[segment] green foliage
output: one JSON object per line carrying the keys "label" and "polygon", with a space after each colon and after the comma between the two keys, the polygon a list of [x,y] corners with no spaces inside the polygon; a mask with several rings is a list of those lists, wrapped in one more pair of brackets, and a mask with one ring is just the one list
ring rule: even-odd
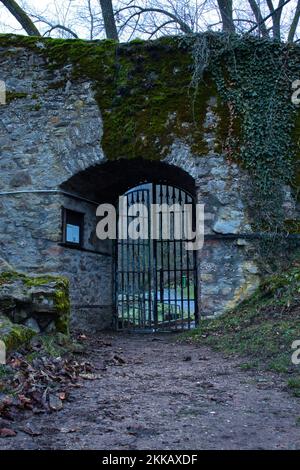
{"label": "green foliage", "polygon": [[[70,312],[69,289],[69,283],[68,279],[62,276],[42,275],[44,276],[32,276],[17,272],[11,271],[0,273],[0,288],[2,284],[12,283],[18,279],[24,286],[26,288],[42,286],[48,284],[53,284],[54,290],[54,303],[56,312],[55,319],[55,325],[58,332],[68,335],[69,333]],[[4,310],[4,304],[2,301],[1,306]],[[11,307],[8,303],[7,308]]]}
{"label": "green foliage", "polygon": [[295,375],[296,383],[299,378],[299,366],[293,365],[291,359],[292,353],[291,344],[300,337],[300,269],[297,264],[289,270],[283,273],[267,277],[251,298],[243,302],[240,306],[217,319],[203,320],[199,328],[183,336],[184,340],[190,340],[207,344],[218,350],[231,354],[236,354],[248,360],[240,366],[246,370],[252,368],[261,368]]}
{"label": "green foliage", "polygon": [[[113,41],[90,41],[24,37],[1,35],[0,41],[8,46],[26,47],[46,56],[50,69],[62,68],[69,63],[73,64],[72,72],[74,80],[88,79],[92,81],[104,123],[103,148],[108,159],[131,158],[162,159],[167,153],[176,138],[185,141],[197,155],[206,155],[208,151],[204,133],[204,124],[209,98],[216,97],[218,122],[214,131],[217,136],[215,153],[226,153],[229,160],[240,163],[252,176],[247,199],[254,230],[285,234],[290,228],[284,223],[283,200],[283,184],[292,184],[296,191],[300,186],[299,152],[300,114],[291,102],[291,85],[294,80],[299,79],[300,49],[298,45],[281,43],[273,40],[232,34],[208,32],[200,35],[188,35],[181,38],[167,37],[148,42],[138,40],[127,44],[118,44]],[[273,240],[269,240],[261,246],[265,252],[275,244]],[[66,84],[61,80],[49,86],[61,89]]]}
{"label": "green foliage", "polygon": [[[168,153],[173,142],[178,138],[188,143],[197,155],[206,155],[208,150],[203,127],[209,99],[214,96],[218,99],[218,108],[219,120],[215,130],[217,136],[216,151],[222,151],[227,136],[228,120],[228,112],[217,92],[215,85],[209,75],[198,89],[197,98],[193,98],[194,94],[190,84],[193,62],[191,50],[185,49],[180,45],[177,38],[162,38],[153,42],[136,41],[126,44],[118,44],[113,41],[86,41],[74,39],[70,40],[43,38],[30,39],[17,36],[3,35],[0,40],[8,46],[25,47],[45,56],[50,69],[62,68],[69,63],[73,64],[72,73],[75,80],[89,79],[93,83],[96,99],[99,105],[104,123],[104,133],[101,144],[108,159],[128,158],[161,159]],[[64,79],[60,79],[56,82],[50,83],[49,88],[62,89],[66,83]]]}
{"label": "green foliage", "polygon": [[[295,166],[296,156],[299,149],[293,140],[293,131],[298,113],[291,102],[291,83],[299,77],[300,51],[298,46],[250,37],[242,37],[235,35],[207,33],[183,39],[193,47],[194,65],[192,84],[196,91],[203,79],[204,73],[211,72],[220,95],[230,108],[232,133],[228,135],[227,153],[249,170],[252,180],[248,200],[254,229],[278,233],[285,231],[283,207],[283,185],[295,183],[296,170]],[[234,122],[238,118],[241,133],[234,132]]]}
{"label": "green foliage", "polygon": [[25,345],[30,342],[31,338],[36,334],[34,331],[29,328],[22,325],[14,324],[5,317],[0,314],[0,340],[4,342],[7,350],[9,352]]}
{"label": "green foliage", "polygon": [[[289,379],[288,384],[288,386],[292,391],[294,395],[295,396],[300,398],[300,377],[296,378],[293,378]],[[300,423],[300,418],[299,420],[299,425]]]}
{"label": "green foliage", "polygon": [[27,93],[19,92],[15,92],[7,91],[6,94],[6,103],[8,104],[14,100],[19,99],[25,98],[27,97]]}

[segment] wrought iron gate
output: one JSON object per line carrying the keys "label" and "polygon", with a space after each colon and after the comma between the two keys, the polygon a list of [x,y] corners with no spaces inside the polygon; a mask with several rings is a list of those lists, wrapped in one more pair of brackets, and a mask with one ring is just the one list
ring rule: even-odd
{"label": "wrought iron gate", "polygon": [[[172,228],[176,213],[170,213],[170,231],[168,239],[164,239],[163,230],[163,210],[159,215],[159,221],[157,221],[157,239],[151,239],[151,226],[153,222],[150,208],[150,204],[164,204],[168,205],[179,204],[182,211],[185,204],[194,204],[192,196],[180,189],[169,185],[152,183],[141,185],[130,190],[124,195],[127,201],[127,207],[142,203],[148,210],[142,215],[148,229],[146,239],[121,238],[119,232],[117,242],[116,265],[116,297],[117,329],[148,330],[152,331],[189,329],[195,326],[198,320],[197,303],[197,276],[195,251],[186,251],[185,240],[175,238]],[[125,231],[128,236],[128,226],[134,217],[126,216]]]}

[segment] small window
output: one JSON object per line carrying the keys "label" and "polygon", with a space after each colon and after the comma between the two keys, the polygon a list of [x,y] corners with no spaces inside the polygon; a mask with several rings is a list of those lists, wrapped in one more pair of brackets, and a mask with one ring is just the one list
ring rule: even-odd
{"label": "small window", "polygon": [[78,212],[64,208],[63,209],[63,239],[64,243],[76,246],[82,246],[83,240],[83,233],[84,213]]}

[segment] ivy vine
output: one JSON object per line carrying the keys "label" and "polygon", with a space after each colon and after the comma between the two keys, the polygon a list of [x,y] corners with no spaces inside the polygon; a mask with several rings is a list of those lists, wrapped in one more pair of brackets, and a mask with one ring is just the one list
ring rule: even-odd
{"label": "ivy vine", "polygon": [[[230,118],[227,148],[227,158],[236,159],[251,174],[251,181],[247,193],[247,200],[253,228],[256,231],[276,234],[276,243],[278,247],[278,234],[284,238],[288,231],[285,223],[286,215],[284,211],[284,185],[293,185],[296,172],[296,146],[292,139],[297,111],[291,101],[291,86],[293,81],[299,78],[300,66],[300,50],[299,46],[261,39],[249,36],[245,37],[229,34],[208,33],[186,37],[181,44],[192,49],[193,61],[193,73],[191,85],[196,95],[205,74],[209,73],[213,77],[222,100],[229,110]],[[240,130],[238,140],[233,129],[234,125],[238,121]],[[262,248],[266,252],[266,243]]]}

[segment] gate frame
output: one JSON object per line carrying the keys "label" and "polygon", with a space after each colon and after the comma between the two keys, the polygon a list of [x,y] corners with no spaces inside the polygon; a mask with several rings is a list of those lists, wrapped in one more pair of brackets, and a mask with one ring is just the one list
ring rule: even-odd
{"label": "gate frame", "polygon": [[[117,326],[119,322],[118,305],[118,263],[119,259],[118,250],[119,245],[118,230],[117,231],[117,238],[115,242],[115,249],[114,264],[113,268],[114,272],[114,276],[113,280],[114,284],[114,298],[115,320],[115,330],[118,331],[140,333],[145,333],[182,332],[192,329],[190,325],[187,329],[181,327],[167,330],[159,328],[157,312],[157,295],[158,291],[157,282],[157,252],[156,247],[157,241],[156,239],[152,240],[154,249],[153,250],[153,257],[155,265],[154,270],[153,268],[155,279],[155,294],[154,298],[153,319],[154,328],[148,327],[143,329],[138,326],[126,328]],[[138,193],[138,187],[145,185],[151,185],[151,189],[148,194],[153,195],[149,199],[150,204],[156,204],[156,193],[153,189],[160,185],[181,191],[191,198],[193,206],[193,213],[196,203],[196,194],[193,194],[189,191],[167,181],[153,180],[136,183],[138,184],[128,189],[121,195],[123,196],[127,195],[132,190],[136,190]],[[198,282],[198,278],[197,251],[193,251],[193,267],[191,270],[194,274],[194,304],[195,310],[189,321],[191,320],[195,322],[195,328],[199,326],[199,298],[200,298]],[[193,216],[193,225],[195,221]],[[116,204],[117,210],[118,208],[118,204]],[[149,232],[150,230],[150,222],[149,224]],[[183,243],[183,239],[179,242]]]}

